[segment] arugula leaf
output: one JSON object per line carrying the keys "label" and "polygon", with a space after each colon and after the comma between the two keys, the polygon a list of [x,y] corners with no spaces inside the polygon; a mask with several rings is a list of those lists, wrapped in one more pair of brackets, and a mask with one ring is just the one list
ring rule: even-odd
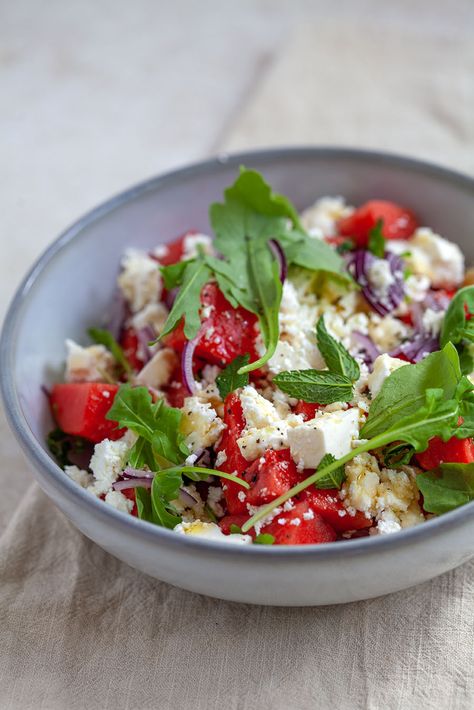
{"label": "arugula leaf", "polygon": [[335,373],[346,377],[353,382],[357,381],[360,376],[360,369],[358,363],[350,354],[345,347],[328,333],[324,321],[324,316],[321,316],[318,321],[316,330],[318,347],[329,370]]}
{"label": "arugula leaf", "polygon": [[458,291],[450,303],[445,315],[442,325],[440,337],[441,346],[444,346],[449,341],[456,345],[459,353],[462,372],[469,375],[474,369],[474,359],[472,350],[469,346],[474,342],[474,319],[470,317],[474,312],[474,286],[466,286]]}
{"label": "arugula leaf", "polygon": [[152,471],[156,471],[158,467],[157,463],[154,457],[151,445],[147,440],[140,436],[130,450],[128,456],[128,465],[133,468],[140,469],[147,467]]}
{"label": "arugula leaf", "polygon": [[241,534],[242,532],[242,531],[241,527],[235,524],[231,524],[230,527],[230,533],[235,534]]}
{"label": "arugula leaf", "polygon": [[[133,387],[129,384],[124,384],[120,388],[115,397],[113,404],[105,418],[117,422],[120,427],[125,427],[132,430],[150,444],[155,459],[160,467],[178,464],[189,454],[189,448],[184,444],[185,436],[179,430],[182,414],[181,410],[166,406],[163,399],[153,404],[151,395],[146,387]],[[138,448],[138,442],[132,450],[134,457],[150,456],[148,447]]]}
{"label": "arugula leaf", "polygon": [[163,278],[164,285],[167,290],[171,290],[181,285],[183,281],[185,271],[190,262],[195,260],[184,260],[173,264],[160,267],[160,271]]}
{"label": "arugula leaf", "polygon": [[135,490],[135,497],[138,515],[139,519],[145,520],[153,523],[153,517],[151,501],[151,495],[150,490],[142,487],[136,487]]}
{"label": "arugula leaf", "polygon": [[203,257],[188,261],[180,277],[182,284],[180,289],[174,301],[173,306],[167,318],[162,331],[160,335],[160,339],[175,329],[181,319],[184,318],[184,333],[187,339],[191,340],[197,336],[201,325],[200,315],[201,303],[200,296],[202,288],[211,278],[213,273]]}
{"label": "arugula leaf", "polygon": [[249,354],[237,356],[216,378],[216,382],[221,398],[225,399],[228,394],[239,388],[243,387],[249,383],[249,377],[247,374],[239,375],[239,369],[249,363]]}
{"label": "arugula leaf", "polygon": [[273,545],[275,542],[275,538],[273,535],[266,533],[260,533],[260,534],[256,536],[252,544],[267,545]]}
{"label": "arugula leaf", "polygon": [[458,291],[450,303],[445,315],[441,330],[440,339],[441,346],[444,347],[449,341],[456,345],[464,340],[470,342],[474,342],[474,319],[467,318],[466,309],[469,314],[474,313],[474,286],[466,286]]}
{"label": "arugula leaf", "polygon": [[181,522],[181,516],[179,516],[170,501],[177,499],[179,495],[179,490],[181,483],[181,476],[175,470],[158,473],[154,476],[151,489],[151,505],[153,522],[164,527],[171,529]]}
{"label": "arugula leaf", "polygon": [[335,402],[349,402],[353,396],[353,386],[351,380],[346,376],[327,371],[308,369],[282,372],[273,378],[273,382],[284,392],[291,396],[309,403],[329,404]]}
{"label": "arugula leaf", "polygon": [[[319,489],[331,489],[335,488],[339,489],[346,478],[344,466],[342,465],[335,469],[332,470],[321,478],[315,483],[315,487]],[[319,472],[335,462],[336,460],[332,454],[328,453],[322,459],[319,464],[317,471]]]}
{"label": "arugula leaf", "polygon": [[450,342],[440,351],[432,353],[415,365],[410,364],[396,370],[385,380],[379,393],[371,404],[368,418],[360,434],[362,438],[370,438],[388,430],[405,416],[416,412],[426,402],[426,392],[434,384],[443,391],[443,399],[450,399],[454,397],[461,374],[458,355],[454,346]]}
{"label": "arugula leaf", "polygon": [[278,241],[285,252],[285,256],[288,264],[292,264],[314,272],[323,272],[326,276],[330,276],[345,285],[352,283],[352,279],[347,270],[345,264],[337,250],[333,248],[321,239],[311,237],[302,230],[294,229],[295,230],[282,232],[278,237]]}
{"label": "arugula leaf", "polygon": [[417,485],[423,496],[423,506],[426,511],[436,514],[442,514],[474,500],[474,464],[450,463],[442,463],[437,470],[418,474],[416,478]]}
{"label": "arugula leaf", "polygon": [[110,331],[104,329],[92,328],[88,328],[88,334],[94,342],[105,346],[109,350],[120,367],[128,374],[132,371],[132,369],[122,349]]}
{"label": "arugula leaf", "polygon": [[251,211],[270,217],[288,218],[294,226],[301,226],[298,213],[288,198],[282,195],[273,192],[271,188],[265,181],[259,172],[241,166],[239,175],[234,184],[225,191],[226,198],[240,203],[246,206]]}
{"label": "arugula leaf", "polygon": [[385,238],[382,231],[383,225],[383,219],[379,219],[374,227],[369,231],[368,242],[368,247],[369,251],[373,253],[376,257],[380,258],[384,258],[385,250]]}

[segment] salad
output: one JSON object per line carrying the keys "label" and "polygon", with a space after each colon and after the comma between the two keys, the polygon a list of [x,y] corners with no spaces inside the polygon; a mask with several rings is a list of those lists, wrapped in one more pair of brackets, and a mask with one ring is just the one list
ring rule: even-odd
{"label": "salad", "polygon": [[47,438],[50,449],[69,478],[116,509],[187,536],[199,536],[236,544],[311,544],[398,532],[474,499],[474,284],[473,272],[465,270],[461,249],[421,223],[409,208],[378,199],[353,207],[340,198],[322,197],[300,215],[287,198],[274,192],[258,172],[242,168],[234,184],[225,190],[222,202],[210,205],[212,237],[193,231],[147,252],[129,249],[123,256],[112,306],[103,326],[89,329],[90,345],[67,340],[65,378],[47,393],[56,427]]}

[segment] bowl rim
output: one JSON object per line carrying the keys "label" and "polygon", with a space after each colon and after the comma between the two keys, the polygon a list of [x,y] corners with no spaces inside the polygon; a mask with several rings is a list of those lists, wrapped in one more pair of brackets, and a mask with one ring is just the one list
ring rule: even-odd
{"label": "bowl rim", "polygon": [[391,535],[367,537],[322,544],[279,546],[251,545],[230,545],[226,542],[182,535],[126,514],[104,503],[71,480],[42,447],[31,431],[21,409],[18,393],[12,376],[19,324],[32,296],[32,289],[38,277],[44,273],[57,254],[71,245],[89,225],[147,192],[178,184],[182,178],[207,174],[223,164],[234,167],[253,161],[291,160],[304,157],[342,159],[356,162],[360,160],[397,167],[434,176],[471,190],[474,197],[474,178],[446,167],[393,153],[344,147],[295,146],[270,148],[234,153],[222,153],[208,159],[192,163],[147,179],[111,197],[83,215],[57,237],[38,257],[20,283],[8,307],[0,338],[0,390],[8,422],[21,447],[29,459],[70,502],[91,513],[130,537],[143,538],[185,551],[195,549],[217,554],[225,552],[234,556],[252,558],[260,556],[286,560],[304,558],[324,559],[349,557],[388,551],[407,546],[460,525],[474,514],[474,501],[414,527],[405,529]]}

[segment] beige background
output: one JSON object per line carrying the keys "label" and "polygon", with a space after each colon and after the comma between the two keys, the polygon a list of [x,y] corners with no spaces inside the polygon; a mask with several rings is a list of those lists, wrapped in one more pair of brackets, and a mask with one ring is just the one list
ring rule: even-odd
{"label": "beige background", "polygon": [[[0,318],[17,281],[49,241],[82,212],[137,180],[222,149],[274,144],[313,142],[379,147],[407,152],[474,173],[473,2],[290,2],[267,0],[228,2],[36,2],[0,2],[0,243]],[[295,610],[244,607],[199,597],[148,579],[107,555],[76,532],[35,487],[2,418],[0,429],[2,447],[0,511],[0,708],[327,708],[468,708],[474,703],[473,648],[474,564],[470,564],[421,587],[386,598],[342,607]]]}

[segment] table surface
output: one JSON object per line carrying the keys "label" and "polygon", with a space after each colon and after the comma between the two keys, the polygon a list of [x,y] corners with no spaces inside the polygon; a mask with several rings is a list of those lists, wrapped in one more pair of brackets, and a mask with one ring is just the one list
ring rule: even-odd
{"label": "table surface", "polygon": [[[49,242],[86,210],[137,181],[227,148],[316,140],[377,145],[377,126],[364,127],[359,107],[344,106],[342,87],[347,87],[348,74],[336,58],[355,34],[359,41],[378,42],[383,67],[384,37],[412,38],[412,46],[425,43],[439,63],[431,81],[446,80],[457,92],[447,119],[443,107],[430,106],[433,132],[419,150],[474,173],[473,158],[468,148],[473,129],[464,113],[472,104],[472,76],[454,78],[458,48],[472,39],[473,7],[469,1],[431,3],[428,14],[424,0],[401,0],[397,3],[270,0],[241,0],[231,8],[221,1],[128,2],[73,2],[18,0],[0,8],[0,159],[1,240],[4,258],[0,262],[0,320],[20,278]],[[277,655],[270,653],[273,665],[271,674],[255,659],[256,674],[250,681],[258,688],[260,672],[266,674],[259,707],[321,707],[307,654],[317,657],[318,637],[330,647],[332,622],[340,635],[355,616],[365,645],[370,644],[370,613],[376,610],[382,627],[393,629],[384,617],[384,608],[375,602],[306,616],[303,612],[264,609],[248,611],[261,638],[254,638],[250,627],[234,647],[244,654],[269,654],[268,644],[278,644],[285,662],[301,663],[306,672],[281,673]],[[441,707],[422,683],[434,680],[418,656],[414,673],[401,666],[375,691],[378,676],[366,665],[372,649],[361,664],[347,668],[347,705],[334,685],[322,699],[339,698],[336,707],[415,707],[422,696],[426,707]],[[0,513],[0,560],[6,561],[19,519],[11,520],[32,481],[1,413],[0,432],[2,447]],[[45,690],[36,706],[28,693],[28,679],[35,674],[30,666],[19,663],[13,670],[14,684],[0,692],[3,707],[84,707],[78,695],[73,704],[67,690],[75,669],[65,670],[53,694]],[[345,109],[352,132],[331,133],[332,114],[325,102],[319,133],[299,116],[305,105],[318,113],[318,85],[311,86],[304,57],[311,57],[316,71],[335,70],[333,88],[324,95]],[[441,668],[444,662],[440,643],[444,632],[462,633],[451,627],[447,608],[433,623],[434,649],[428,633],[409,644],[410,654],[426,653]],[[238,632],[231,620],[239,606],[202,600],[203,636],[215,644],[209,629],[215,613],[216,633]],[[251,707],[251,694],[238,694],[239,678],[232,674],[227,656],[216,673],[217,683],[231,693],[230,707]],[[422,598],[412,594],[394,596],[393,611],[414,625]],[[465,613],[467,598],[473,599],[472,568],[457,575],[458,590],[451,603]],[[179,694],[181,707],[206,707],[206,698],[167,687],[166,701],[159,707],[174,707]],[[462,672],[456,682],[461,694],[445,697],[446,707],[468,707],[474,695]],[[181,612],[194,596],[160,585],[163,603],[173,615],[173,594]],[[9,661],[1,655],[15,648],[20,659],[24,615],[14,644],[0,647],[0,678]],[[130,692],[119,702],[111,690],[102,706],[141,707]],[[397,149],[411,141],[395,131],[383,134],[384,147]],[[47,639],[37,639],[36,653],[49,652],[55,637],[51,628]],[[130,580],[131,571],[110,558],[111,573]],[[447,125],[450,133],[445,154],[437,155],[433,141],[442,140]],[[456,580],[448,575],[437,589],[447,593]],[[436,604],[435,587],[427,586],[428,602]],[[193,634],[200,633],[195,619],[186,619]],[[142,586],[150,596],[153,582],[145,578]],[[169,651],[180,652],[179,639],[174,638]],[[207,694],[209,708],[221,692]],[[403,652],[403,640],[397,638],[397,659]],[[472,669],[472,650],[462,658]],[[338,26],[348,42],[338,44]],[[379,638],[375,647],[383,656],[385,647]],[[390,93],[387,89],[385,112],[389,116]],[[41,510],[52,510],[51,503],[43,501]],[[296,643],[293,657],[286,646]],[[264,115],[275,106],[277,115]],[[232,641],[224,653],[232,655]]]}

